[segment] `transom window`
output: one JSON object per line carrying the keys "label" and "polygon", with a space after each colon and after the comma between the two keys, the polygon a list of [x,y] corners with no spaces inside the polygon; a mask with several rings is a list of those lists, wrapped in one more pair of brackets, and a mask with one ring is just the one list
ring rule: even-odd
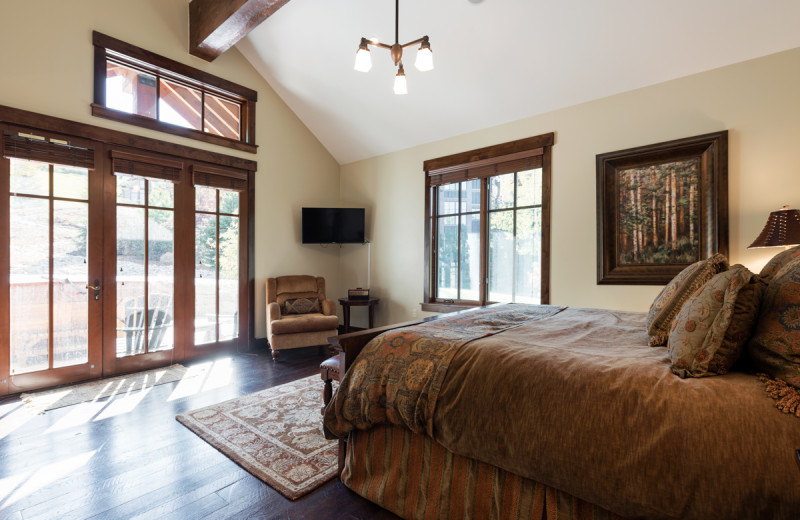
{"label": "transom window", "polygon": [[496,302],[549,303],[549,259],[546,254],[549,237],[549,209],[550,149],[554,134],[540,136],[428,161],[425,165],[427,184],[426,190],[427,240],[430,246],[426,255],[426,278],[424,310],[441,311]]}
{"label": "transom window", "polygon": [[92,106],[93,115],[112,119],[244,150],[255,152],[255,105],[257,94],[252,90],[95,32],[95,101]]}

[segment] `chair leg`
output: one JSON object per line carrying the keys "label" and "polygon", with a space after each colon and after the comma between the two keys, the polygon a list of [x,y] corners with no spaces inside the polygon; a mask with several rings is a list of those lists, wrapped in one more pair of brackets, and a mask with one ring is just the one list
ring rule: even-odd
{"label": "chair leg", "polygon": [[321,411],[324,415],[325,409],[331,400],[332,396],[332,379],[329,378],[324,380],[324,386],[322,395],[323,405]]}
{"label": "chair leg", "polygon": [[279,351],[272,349],[272,355],[273,361],[275,361],[277,360],[279,355]]}

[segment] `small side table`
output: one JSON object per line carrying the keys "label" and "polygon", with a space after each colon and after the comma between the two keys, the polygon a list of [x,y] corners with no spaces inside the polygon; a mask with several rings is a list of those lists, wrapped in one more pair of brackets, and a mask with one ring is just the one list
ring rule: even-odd
{"label": "small side table", "polygon": [[376,298],[365,299],[361,300],[344,298],[339,298],[338,300],[343,309],[344,331],[345,334],[349,332],[350,328],[350,306],[369,306],[369,319],[368,323],[370,329],[374,327],[374,310],[380,299]]}

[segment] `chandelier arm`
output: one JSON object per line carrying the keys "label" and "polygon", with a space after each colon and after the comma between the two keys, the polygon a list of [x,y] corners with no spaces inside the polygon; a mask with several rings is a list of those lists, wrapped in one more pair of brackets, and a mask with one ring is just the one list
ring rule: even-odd
{"label": "chandelier arm", "polygon": [[392,45],[390,45],[380,42],[376,43],[369,41],[368,40],[368,45],[371,45],[387,49],[387,50],[391,50],[392,49]]}
{"label": "chandelier arm", "polygon": [[428,39],[428,35],[422,37],[408,43],[402,45],[402,48],[406,48],[414,45],[419,44]]}

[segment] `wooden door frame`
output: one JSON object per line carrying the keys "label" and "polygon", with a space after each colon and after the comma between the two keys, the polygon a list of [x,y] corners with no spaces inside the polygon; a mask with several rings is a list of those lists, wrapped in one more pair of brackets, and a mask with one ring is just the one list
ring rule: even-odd
{"label": "wooden door frame", "polygon": [[[238,169],[248,173],[248,188],[242,194],[240,203],[248,209],[240,208],[240,233],[245,246],[240,248],[240,337],[236,340],[214,344],[214,350],[183,348],[187,341],[193,339],[193,320],[184,315],[185,330],[181,332],[181,327],[175,327],[175,361],[190,359],[231,349],[243,350],[255,345],[254,314],[255,282],[254,263],[255,248],[254,215],[256,161],[195,148],[151,138],[0,105],[0,127],[5,124],[24,126],[36,131],[60,134],[71,139],[81,139],[91,143],[96,155],[95,171],[102,175],[100,206],[102,212],[106,210],[104,200],[108,197],[107,174],[111,167],[108,153],[113,148],[125,148],[184,160],[186,165],[200,163]],[[180,259],[176,253],[176,285],[179,277],[185,282],[185,299],[188,303],[180,312],[193,311],[193,284],[194,270],[193,257]],[[0,396],[21,390],[9,384],[10,372],[10,348],[0,348]],[[0,330],[9,330],[9,302],[8,281],[0,291]],[[101,294],[101,317],[105,313],[106,302],[117,295],[110,288],[112,277],[108,279],[105,264],[99,278],[103,287]],[[0,204],[0,244],[9,244],[8,201]],[[0,159],[0,191],[9,192],[8,161]],[[98,246],[104,254],[110,240],[106,232],[111,223],[104,219],[103,226],[104,241]],[[0,255],[0,272],[9,272],[7,246],[6,252]],[[44,377],[41,387],[63,384]],[[98,371],[103,365],[102,356],[97,358],[93,364]],[[193,224],[193,210],[185,218]],[[176,229],[181,218],[176,208]],[[101,376],[99,372],[84,379]],[[193,193],[190,185],[187,192]],[[162,364],[169,362],[167,357]]]}

